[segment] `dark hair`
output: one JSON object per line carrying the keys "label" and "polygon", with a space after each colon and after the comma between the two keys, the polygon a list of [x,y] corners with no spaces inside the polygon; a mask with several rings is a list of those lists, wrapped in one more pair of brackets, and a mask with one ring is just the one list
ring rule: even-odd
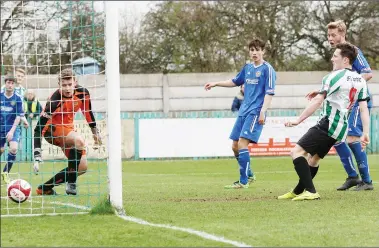
{"label": "dark hair", "polygon": [[356,47],[351,44],[346,42],[346,43],[337,44],[336,49],[340,49],[340,53],[342,57],[345,57],[349,59],[349,63],[351,66],[357,57],[358,53]]}
{"label": "dark hair", "polygon": [[12,82],[17,83],[17,79],[13,74],[9,74],[5,76],[4,79],[5,84],[7,81],[14,81]]}
{"label": "dark hair", "polygon": [[58,77],[58,80],[61,81],[63,79],[67,79],[74,78],[75,80],[75,72],[70,68],[65,68],[67,69],[63,69],[60,73]]}
{"label": "dark hair", "polygon": [[255,48],[257,51],[259,47],[262,50],[264,50],[266,44],[261,39],[257,38],[255,39],[253,39],[249,44],[249,51],[252,47]]}

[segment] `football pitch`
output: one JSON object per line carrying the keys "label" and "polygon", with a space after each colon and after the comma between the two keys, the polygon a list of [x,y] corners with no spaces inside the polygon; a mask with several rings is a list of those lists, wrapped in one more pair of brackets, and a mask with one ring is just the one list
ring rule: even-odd
{"label": "football pitch", "polygon": [[[79,246],[92,247],[117,246],[121,247],[130,246],[139,247],[156,246],[228,246],[342,246],[375,247],[379,246],[379,187],[377,183],[379,176],[379,155],[370,155],[369,159],[371,175],[374,181],[375,191],[358,192],[350,191],[340,192],[335,189],[344,182],[346,176],[338,157],[330,156],[321,161],[320,169],[314,181],[317,190],[321,196],[321,200],[298,202],[287,200],[276,200],[277,196],[285,193],[295,186],[298,178],[289,157],[267,158],[250,158],[258,180],[251,184],[249,189],[227,190],[222,187],[238,180],[238,165],[234,159],[185,160],[157,161],[123,161],[123,198],[126,215],[123,219],[115,215],[83,214],[48,216],[52,213],[86,212],[104,197],[107,191],[107,168],[104,162],[100,163],[90,162],[90,172],[79,178],[79,196],[64,196],[64,186],[57,187],[58,196],[35,197],[35,187],[52,175],[53,165],[45,162],[38,176],[32,174],[30,164],[15,164],[14,170],[21,169],[20,177],[30,182],[33,188],[33,197],[20,205],[7,200],[5,196],[6,192],[3,184],[1,191],[1,215],[25,214],[25,217],[14,217],[1,218],[1,247],[14,246],[22,247],[33,246]],[[64,167],[65,163],[54,164],[56,171]],[[43,215],[36,217],[26,217],[30,213]]]}

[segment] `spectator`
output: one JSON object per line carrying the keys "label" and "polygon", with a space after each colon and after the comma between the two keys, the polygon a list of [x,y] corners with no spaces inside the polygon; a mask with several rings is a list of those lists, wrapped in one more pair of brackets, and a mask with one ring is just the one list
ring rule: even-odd
{"label": "spectator", "polygon": [[232,106],[231,108],[232,112],[238,112],[242,103],[244,99],[244,85],[243,83],[240,87],[240,91],[238,93],[235,97],[233,101]]}
{"label": "spectator", "polygon": [[[26,90],[24,86],[23,86],[25,78],[26,73],[24,72],[26,71],[21,68],[16,68],[15,71],[15,76],[16,78],[14,92],[20,96],[21,97],[23,97],[25,93]],[[1,88],[1,92],[4,92],[5,90],[5,83]]]}
{"label": "spectator", "polygon": [[36,97],[36,96],[33,90],[29,89],[25,91],[24,98],[24,103],[23,101],[25,116],[30,120],[37,119],[42,111],[42,109],[41,105]]}

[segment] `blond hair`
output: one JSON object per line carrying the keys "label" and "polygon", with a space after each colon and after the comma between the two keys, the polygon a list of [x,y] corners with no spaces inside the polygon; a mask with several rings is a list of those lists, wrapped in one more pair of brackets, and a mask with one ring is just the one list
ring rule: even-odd
{"label": "blond hair", "polygon": [[33,95],[35,98],[36,95],[33,89],[27,89],[24,94],[24,98],[25,96],[26,98],[29,93]]}
{"label": "blond hair", "polygon": [[339,33],[346,34],[346,29],[347,31],[346,24],[341,20],[336,20],[338,21],[330,22],[327,26],[327,28],[330,29],[337,29],[337,30]]}
{"label": "blond hair", "polygon": [[23,74],[26,75],[26,73],[24,69],[20,68],[16,68],[16,70],[14,71],[19,72]]}

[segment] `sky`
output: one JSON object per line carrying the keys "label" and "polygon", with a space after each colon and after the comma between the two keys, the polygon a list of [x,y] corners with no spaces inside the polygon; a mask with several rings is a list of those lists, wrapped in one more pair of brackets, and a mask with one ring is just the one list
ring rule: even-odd
{"label": "sky", "polygon": [[[115,1],[116,5],[119,6],[119,19],[120,21],[124,15],[125,17],[127,26],[128,25],[139,25],[145,14],[157,3],[160,1]],[[98,2],[94,5],[96,9],[100,9],[102,8],[101,3],[102,5],[102,2]],[[123,22],[120,22],[120,25],[123,25]]]}

